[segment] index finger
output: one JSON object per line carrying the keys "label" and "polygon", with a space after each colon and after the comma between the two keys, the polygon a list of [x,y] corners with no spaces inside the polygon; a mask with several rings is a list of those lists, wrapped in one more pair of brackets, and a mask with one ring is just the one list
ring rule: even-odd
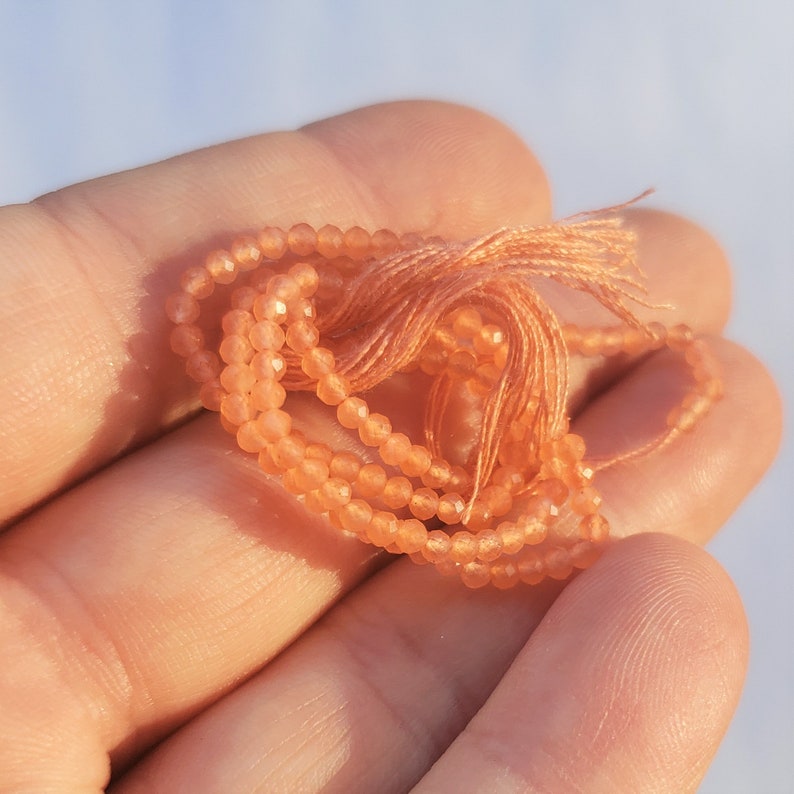
{"label": "index finger", "polygon": [[264,135],[192,153],[158,164],[68,188],[26,205],[0,209],[0,337],[7,341],[0,362],[0,468],[0,521],[7,520],[183,418],[194,404],[193,390],[174,363],[162,307],[180,272],[214,246],[243,231],[271,224],[289,227],[293,223],[352,225],[464,237],[499,223],[538,223],[549,219],[549,192],[540,167],[515,135],[477,112],[453,106],[400,103],[364,109],[297,132]]}

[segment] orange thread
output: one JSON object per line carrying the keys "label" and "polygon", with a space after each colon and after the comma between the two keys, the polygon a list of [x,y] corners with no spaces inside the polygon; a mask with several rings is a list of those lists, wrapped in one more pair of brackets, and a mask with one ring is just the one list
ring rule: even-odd
{"label": "orange thread", "polygon": [[[458,576],[470,587],[538,582],[546,576],[562,578],[594,561],[610,533],[593,480],[595,471],[659,449],[699,421],[722,392],[719,374],[707,347],[684,325],[670,329],[640,322],[631,304],[647,305],[635,256],[635,238],[614,214],[604,211],[545,226],[501,229],[470,241],[456,242],[354,228],[344,232],[331,225],[317,231],[302,222],[286,232],[274,227],[235,240],[228,251],[212,251],[203,266],[184,273],[180,291],[169,297],[165,308],[174,325],[170,345],[185,360],[187,374],[200,383],[204,407],[217,411],[243,450],[257,454],[262,471],[276,476],[313,511],[327,514],[331,524],[368,542]],[[683,352],[693,374],[694,390],[669,415],[666,430],[642,448],[596,464],[586,462],[584,440],[567,431],[568,355],[638,354],[664,346]],[[399,372],[417,368],[433,379],[427,392],[423,445],[394,430],[389,418],[371,410],[366,393]],[[287,399],[292,391],[313,391],[320,401],[336,409],[338,422],[379,454],[380,463],[314,443],[293,426]],[[621,322],[613,328],[586,329],[562,325],[535,288],[544,278],[592,296]],[[464,391],[481,416],[473,450],[465,460],[456,460],[449,446],[448,413]],[[198,305],[215,287],[243,281],[231,294],[218,355],[207,349]]]}

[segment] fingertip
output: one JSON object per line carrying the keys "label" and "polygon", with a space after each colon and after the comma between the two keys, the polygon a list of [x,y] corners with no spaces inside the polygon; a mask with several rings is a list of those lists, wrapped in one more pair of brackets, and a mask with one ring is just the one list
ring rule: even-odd
{"label": "fingertip", "polygon": [[471,107],[431,100],[408,100],[369,106],[304,127],[302,132],[327,147],[344,167],[345,171],[368,190],[387,216],[392,214],[404,231],[416,231],[462,239],[505,225],[532,225],[547,222],[551,214],[550,186],[539,161],[514,131],[493,117]]}

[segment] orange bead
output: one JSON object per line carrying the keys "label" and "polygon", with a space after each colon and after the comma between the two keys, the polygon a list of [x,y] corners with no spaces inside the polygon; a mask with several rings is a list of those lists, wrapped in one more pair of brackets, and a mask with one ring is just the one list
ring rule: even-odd
{"label": "orange bead", "polygon": [[366,532],[373,517],[373,510],[369,503],[360,499],[353,499],[341,508],[338,514],[342,525],[347,531],[358,533]]}
{"label": "orange bead", "polygon": [[275,351],[279,350],[284,346],[285,340],[285,335],[281,326],[271,320],[263,319],[255,324],[251,330],[249,337],[250,342],[257,351],[270,350]]}
{"label": "orange bead", "polygon": [[405,434],[399,433],[393,433],[379,446],[379,453],[384,462],[390,465],[398,465],[407,459],[411,455],[412,445],[410,440]]}
{"label": "orange bead", "polygon": [[340,255],[343,249],[343,236],[342,232],[338,227],[331,225],[326,225],[317,230],[317,252],[326,259],[332,259]]}
{"label": "orange bead", "polygon": [[215,379],[220,374],[221,368],[221,363],[217,355],[208,350],[200,350],[190,355],[186,362],[186,372],[189,377],[201,383]]}
{"label": "orange bead", "polygon": [[319,378],[316,387],[316,392],[319,399],[324,403],[328,405],[335,406],[341,403],[349,394],[349,384],[346,378],[336,373],[329,373]]}
{"label": "orange bead", "polygon": [[408,456],[399,463],[401,469],[406,476],[411,477],[419,477],[428,471],[432,462],[432,458],[428,450],[423,445],[411,445]]}
{"label": "orange bead", "polygon": [[373,233],[371,239],[371,246],[373,255],[377,258],[383,258],[397,251],[400,247],[400,243],[399,239],[395,233],[387,229],[380,229]]}
{"label": "orange bead", "polygon": [[504,332],[499,326],[492,324],[487,324],[482,326],[476,333],[473,338],[473,345],[476,352],[482,355],[493,355],[499,346],[505,342],[505,336]]}
{"label": "orange bead", "polygon": [[329,480],[329,467],[324,461],[314,458],[309,458],[305,457],[293,470],[295,484],[303,493],[320,488]]}
{"label": "orange bead", "polygon": [[225,337],[220,344],[219,351],[221,359],[228,364],[240,363],[247,364],[253,356],[255,351],[248,338],[234,334],[230,336]]}
{"label": "orange bead", "polygon": [[251,394],[253,403],[257,410],[263,411],[276,408],[281,408],[286,399],[286,391],[282,385],[277,381],[272,379],[264,379],[256,382],[251,390]]}
{"label": "orange bead", "polygon": [[263,259],[264,255],[258,241],[255,237],[249,235],[245,235],[235,239],[231,246],[231,254],[237,263],[240,271],[247,271],[255,269]]}
{"label": "orange bead", "polygon": [[343,238],[344,244],[344,251],[347,256],[354,260],[359,260],[365,258],[370,252],[371,237],[369,233],[361,227],[354,226],[344,232]]}
{"label": "orange bead", "polygon": [[460,494],[452,492],[446,494],[440,498],[437,510],[437,514],[439,519],[446,524],[455,524],[459,523],[465,510],[466,504]]}
{"label": "orange bead", "polygon": [[311,443],[306,445],[306,457],[321,460],[326,463],[329,467],[334,456],[334,453],[328,445],[323,443]]}
{"label": "orange bead", "polygon": [[541,558],[535,553],[521,555],[517,563],[520,580],[525,583],[533,585],[539,583],[546,578],[545,567]]}
{"label": "orange bead", "polygon": [[367,404],[363,399],[356,397],[347,397],[337,406],[337,419],[342,426],[351,429],[356,429],[362,426],[368,417],[369,411]]}
{"label": "orange bead", "polygon": [[222,400],[220,406],[221,415],[229,422],[238,427],[254,417],[254,409],[250,397],[239,393],[227,394]]}
{"label": "orange bead", "polygon": [[269,259],[274,260],[278,260],[286,253],[287,247],[287,235],[283,230],[276,227],[267,227],[258,234],[258,241],[264,256]]}
{"label": "orange bead", "polygon": [[256,421],[263,436],[269,441],[276,441],[290,434],[292,423],[291,415],[279,409],[272,409],[267,411],[262,412]]}
{"label": "orange bead", "polygon": [[510,493],[514,493],[522,488],[525,482],[524,475],[518,467],[514,466],[502,466],[494,471],[491,479],[494,485],[498,485],[506,490]]}
{"label": "orange bead", "polygon": [[312,347],[303,354],[301,361],[301,367],[304,373],[310,378],[316,380],[323,376],[333,371],[335,367],[335,358],[333,352],[327,348],[319,347]]}
{"label": "orange bead", "polygon": [[221,284],[230,284],[235,280],[239,267],[237,263],[228,251],[218,250],[209,253],[206,258],[205,265],[207,271],[216,283]]}
{"label": "orange bead", "polygon": [[462,307],[454,312],[452,319],[452,329],[457,336],[466,339],[472,339],[479,333],[482,327],[482,318],[479,311],[471,307]]}
{"label": "orange bead", "polygon": [[287,240],[287,244],[290,251],[299,256],[306,256],[310,254],[315,250],[317,242],[317,235],[313,227],[306,223],[298,223],[291,227],[288,233]]}
{"label": "orange bead", "polygon": [[450,545],[449,558],[455,562],[463,564],[471,562],[476,558],[478,551],[478,543],[475,536],[471,533],[465,530],[456,532],[450,537]]}
{"label": "orange bead", "polygon": [[180,281],[180,285],[183,291],[197,300],[201,300],[207,298],[213,293],[215,286],[215,282],[205,268],[201,267],[193,267],[185,271],[182,276]]}
{"label": "orange bead", "polygon": [[184,292],[178,292],[169,296],[166,301],[166,314],[171,322],[175,324],[192,324],[197,321],[200,315],[200,308],[198,302],[195,297]]}
{"label": "orange bead", "polygon": [[207,409],[213,411],[219,411],[223,398],[227,395],[221,384],[219,379],[213,379],[203,383],[200,389],[199,395],[202,405]]}
{"label": "orange bead", "polygon": [[260,294],[254,301],[252,309],[254,317],[259,321],[266,320],[281,324],[286,321],[288,313],[288,307],[286,302],[281,298],[271,294]]}
{"label": "orange bead", "polygon": [[407,506],[413,493],[413,487],[407,478],[399,476],[388,478],[381,497],[384,504],[391,509],[399,509]]}
{"label": "orange bead", "polygon": [[572,494],[570,502],[572,510],[580,515],[590,515],[597,512],[602,502],[602,498],[598,491],[592,486],[585,486]]}
{"label": "orange bead", "polygon": [[501,556],[503,549],[502,539],[497,531],[487,529],[480,532],[476,535],[478,545],[477,558],[488,563],[495,560]]}
{"label": "orange bead", "polygon": [[351,483],[355,482],[362,467],[361,459],[352,453],[346,452],[336,452],[329,463],[331,475],[345,480]]}
{"label": "orange bead", "polygon": [[548,576],[553,579],[558,580],[563,580],[568,578],[571,574],[573,570],[573,564],[570,556],[565,549],[558,547],[548,550],[543,557],[543,562]]}
{"label": "orange bead", "polygon": [[438,563],[447,558],[449,553],[450,545],[450,539],[448,534],[442,530],[433,530],[427,533],[427,539],[425,545],[422,550],[422,554],[427,561],[431,563]]}
{"label": "orange bead", "polygon": [[479,561],[472,561],[463,565],[460,572],[461,580],[465,586],[471,589],[477,589],[486,586],[491,580],[491,572],[487,564]]}
{"label": "orange bead", "polygon": [[580,537],[593,543],[602,543],[608,539],[609,535],[609,523],[604,517],[596,513],[586,515],[580,520],[579,527],[579,533]]}
{"label": "orange bead", "polygon": [[242,363],[227,365],[220,374],[220,381],[224,388],[229,392],[243,393],[248,393],[256,382],[255,376],[249,365]]}
{"label": "orange bead", "polygon": [[204,348],[204,335],[202,331],[198,326],[188,324],[186,325],[178,325],[173,328],[170,335],[170,345],[172,350],[178,355],[185,358]]}
{"label": "orange bead", "polygon": [[381,414],[377,413],[370,413],[359,427],[359,436],[362,442],[368,446],[374,447],[379,446],[383,443],[391,436],[392,426],[388,418]]}
{"label": "orange bead", "polygon": [[402,553],[410,554],[421,551],[427,540],[428,531],[424,524],[420,521],[416,519],[406,519],[398,523],[398,530],[395,542]]}
{"label": "orange bead", "polygon": [[309,298],[315,294],[319,285],[319,275],[316,269],[310,264],[301,262],[294,265],[288,270],[288,275],[298,283],[301,298]]}
{"label": "orange bead", "polygon": [[372,498],[381,495],[385,489],[388,478],[382,466],[374,463],[369,463],[364,465],[360,468],[355,481],[356,493],[365,498]]}
{"label": "orange bead", "polygon": [[503,553],[507,555],[512,555],[516,554],[522,549],[525,544],[525,534],[518,522],[504,521],[499,524],[496,531],[501,541]]}
{"label": "orange bead", "polygon": [[251,453],[258,453],[266,447],[268,442],[262,435],[255,421],[246,421],[240,426],[236,436],[238,444],[242,450]]}
{"label": "orange bead", "polygon": [[395,543],[399,527],[399,522],[394,514],[386,511],[374,511],[369,524],[365,531],[368,538],[374,545],[385,548]]}
{"label": "orange bead", "polygon": [[350,483],[340,478],[331,477],[324,482],[320,490],[322,503],[325,510],[338,510],[349,502],[352,496],[352,491]]}
{"label": "orange bead", "polygon": [[423,487],[415,490],[409,502],[409,508],[412,515],[419,520],[428,520],[435,516],[439,502],[439,498],[436,492],[432,489]]}
{"label": "orange bead", "polygon": [[461,379],[467,379],[472,377],[475,373],[477,366],[477,359],[471,351],[464,349],[460,349],[451,354],[447,361],[447,372],[453,377]]}
{"label": "orange bead", "polygon": [[430,488],[437,489],[443,488],[449,481],[451,477],[451,466],[445,461],[441,459],[432,459],[429,467],[421,476],[421,480],[423,485]]}
{"label": "orange bead", "polygon": [[286,361],[280,353],[272,350],[262,350],[254,355],[249,365],[257,379],[267,379],[280,380],[286,372]]}
{"label": "orange bead", "polygon": [[293,434],[289,434],[281,437],[273,443],[270,453],[273,462],[283,470],[291,469],[299,465],[305,457],[306,449],[306,443],[302,438]]}
{"label": "orange bead", "polygon": [[520,576],[518,566],[513,562],[508,560],[502,561],[501,560],[491,565],[490,571],[491,583],[498,589],[504,590],[514,587],[520,580]]}

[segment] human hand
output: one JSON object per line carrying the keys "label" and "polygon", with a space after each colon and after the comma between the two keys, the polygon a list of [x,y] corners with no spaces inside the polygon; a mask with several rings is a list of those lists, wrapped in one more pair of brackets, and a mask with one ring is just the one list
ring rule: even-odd
{"label": "human hand", "polygon": [[[770,378],[748,353],[723,339],[710,341],[724,368],[725,396],[693,433],[653,456],[599,473],[598,486],[618,542],[591,568],[568,583],[476,592],[335,533],[262,474],[209,415],[193,416],[194,392],[169,349],[163,303],[183,268],[242,229],[304,221],[468,238],[500,226],[542,223],[550,219],[549,189],[533,156],[507,130],[473,111],[426,102],[373,107],[292,132],[248,139],[71,188],[0,214],[2,392],[0,505],[9,527],[0,540],[0,791],[89,791],[111,784],[114,791],[403,791],[418,783],[418,791],[683,791],[695,789],[736,705],[746,662],[746,630],[740,601],[724,572],[698,545],[712,536],[768,465],[778,440],[779,410]],[[729,309],[729,279],[723,255],[708,235],[684,220],[653,210],[628,210],[625,218],[637,231],[652,300],[674,304],[665,322],[686,322],[702,334],[718,334]],[[621,452],[654,435],[686,378],[674,356],[661,353],[619,373],[595,360],[574,361],[576,427],[596,455]],[[307,422],[318,418],[308,401],[299,408]]]}

